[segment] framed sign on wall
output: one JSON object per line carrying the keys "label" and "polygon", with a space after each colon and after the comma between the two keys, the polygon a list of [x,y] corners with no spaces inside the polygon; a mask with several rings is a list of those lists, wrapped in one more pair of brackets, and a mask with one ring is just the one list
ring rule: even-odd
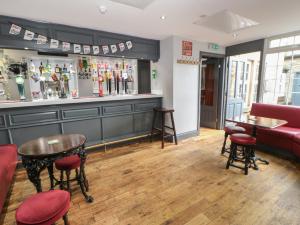
{"label": "framed sign on wall", "polygon": [[182,41],[182,55],[185,56],[192,56],[192,47],[193,43],[190,41]]}

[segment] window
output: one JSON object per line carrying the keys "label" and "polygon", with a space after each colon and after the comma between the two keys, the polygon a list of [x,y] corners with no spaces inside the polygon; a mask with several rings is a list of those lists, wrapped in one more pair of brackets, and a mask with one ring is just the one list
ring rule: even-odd
{"label": "window", "polygon": [[297,36],[291,36],[285,37],[274,39],[269,42],[269,48],[288,47],[287,46],[299,45],[300,43],[300,35],[295,35]]}
{"label": "window", "polygon": [[296,105],[300,105],[300,50],[296,50],[294,51],[290,51],[266,54],[265,68],[263,88],[263,102],[273,104]]}

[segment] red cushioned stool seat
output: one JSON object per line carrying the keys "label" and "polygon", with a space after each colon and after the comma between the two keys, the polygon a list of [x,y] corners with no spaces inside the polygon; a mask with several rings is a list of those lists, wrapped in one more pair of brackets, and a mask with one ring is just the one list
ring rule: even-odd
{"label": "red cushioned stool seat", "polygon": [[231,142],[236,143],[234,144],[245,145],[255,145],[256,143],[256,138],[253,137],[247,134],[243,134],[237,133],[236,134],[232,134],[230,137]]}
{"label": "red cushioned stool seat", "polygon": [[28,198],[19,206],[16,212],[16,220],[18,225],[49,225],[53,224],[61,218],[65,216],[69,210],[70,202],[70,195],[68,192],[60,190],[54,190],[46,192],[42,192]]}
{"label": "red cushioned stool seat", "polygon": [[71,156],[65,157],[61,159],[56,160],[55,163],[55,167],[59,170],[70,170],[75,169],[79,167],[80,167],[80,162],[81,164],[80,157],[77,155],[73,155]]}
{"label": "red cushioned stool seat", "polygon": [[247,130],[245,128],[238,126],[228,126],[224,128],[225,133],[229,134],[230,135],[236,133],[243,133]]}
{"label": "red cushioned stool seat", "polygon": [[227,139],[229,135],[236,133],[245,133],[246,131],[246,129],[242,127],[238,126],[226,126],[228,127],[224,127],[225,135],[223,144],[221,152],[221,154],[224,154],[226,152],[230,152],[226,146]]}

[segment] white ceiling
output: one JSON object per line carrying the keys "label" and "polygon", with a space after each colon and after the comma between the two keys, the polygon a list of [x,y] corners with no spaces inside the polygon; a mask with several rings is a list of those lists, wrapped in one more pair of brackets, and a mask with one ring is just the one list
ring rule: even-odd
{"label": "white ceiling", "polygon": [[[140,9],[107,0],[50,0],[0,0],[0,14],[5,15],[45,21],[95,29],[126,34],[148,38],[159,39],[163,39],[172,35],[176,35],[201,41],[215,42],[225,46],[293,31],[300,30],[300,0],[190,0],[156,0],[151,3],[144,9]],[[238,36],[235,40],[232,34],[218,31],[194,24],[195,21],[201,20],[203,14],[209,16],[226,9],[232,11],[237,14],[255,21],[259,23],[259,25],[238,32]],[[105,5],[108,10],[105,15],[99,14],[98,5]],[[165,20],[160,19],[161,15],[167,15]]]}

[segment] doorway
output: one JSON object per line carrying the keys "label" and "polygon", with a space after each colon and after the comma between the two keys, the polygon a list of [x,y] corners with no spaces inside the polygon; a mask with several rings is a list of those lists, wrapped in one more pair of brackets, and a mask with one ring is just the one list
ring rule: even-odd
{"label": "doorway", "polygon": [[206,53],[200,53],[201,61],[200,72],[201,76],[200,87],[200,100],[201,104],[200,113],[200,127],[204,127],[208,128],[219,129],[222,122],[219,119],[222,113],[221,111],[222,97],[224,78],[223,73],[224,75],[224,56],[222,55]]}
{"label": "doorway", "polygon": [[228,73],[227,97],[226,114],[226,119],[239,119],[245,114],[249,114],[253,102],[256,102],[258,93],[260,60],[261,52],[257,50],[257,52],[248,53],[239,55],[231,56],[228,58],[229,65],[227,73]]}

